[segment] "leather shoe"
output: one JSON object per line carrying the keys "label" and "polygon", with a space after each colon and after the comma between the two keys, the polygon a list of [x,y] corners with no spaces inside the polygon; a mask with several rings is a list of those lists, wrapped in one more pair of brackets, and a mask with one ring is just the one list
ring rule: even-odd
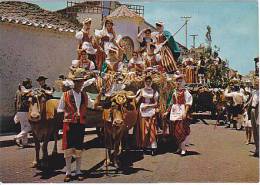
{"label": "leather shoe", "polygon": [[72,177],[70,176],[72,175],[66,175],[64,179],[64,182],[70,182]]}
{"label": "leather shoe", "polygon": [[78,174],[77,177],[78,182],[79,181],[83,181],[84,179],[83,174]]}

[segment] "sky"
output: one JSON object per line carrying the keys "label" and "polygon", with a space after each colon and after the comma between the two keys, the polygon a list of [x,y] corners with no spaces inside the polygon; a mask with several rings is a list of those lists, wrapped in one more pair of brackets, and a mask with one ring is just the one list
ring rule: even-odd
{"label": "sky", "polygon": [[[255,69],[253,59],[259,55],[259,42],[258,9],[258,4],[257,0],[175,0],[169,1],[165,0],[157,1],[153,0],[137,1],[121,1],[119,2],[133,4],[144,5],[144,16],[146,20],[153,25],[157,21],[163,21],[165,25],[165,29],[173,33],[175,33],[184,23],[182,16],[192,16],[188,23],[188,35],[195,34],[199,34],[196,40],[196,46],[205,43],[205,37],[207,24],[211,27],[212,46],[217,45],[220,49],[219,54],[222,59],[227,59],[229,62],[229,66],[244,75]],[[32,2],[45,9],[54,11],[66,7],[66,0],[25,0],[28,2]],[[185,29],[183,29],[175,35],[175,40],[185,46]],[[188,48],[190,48],[192,44],[192,38],[188,36]]]}

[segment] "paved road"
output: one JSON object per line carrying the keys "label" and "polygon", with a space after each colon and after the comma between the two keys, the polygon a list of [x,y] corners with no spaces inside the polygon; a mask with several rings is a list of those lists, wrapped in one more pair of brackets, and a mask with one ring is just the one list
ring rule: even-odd
{"label": "paved road", "polygon": [[[213,125],[206,125],[202,123],[198,123],[191,126],[191,134],[190,141],[191,145],[188,148],[189,152],[188,156],[182,157],[172,152],[174,146],[170,144],[160,149],[158,156],[143,155],[139,152],[131,151],[123,155],[122,158],[126,167],[122,170],[116,171],[113,167],[109,167],[108,177],[105,173],[105,167],[101,165],[105,157],[104,149],[99,145],[94,135],[87,135],[85,138],[85,151],[83,156],[82,167],[86,173],[86,178],[84,182],[100,183],[101,182],[194,182],[259,182],[259,159],[251,156],[254,146],[252,145],[245,145],[245,132],[218,127],[215,130]],[[50,159],[52,172],[44,172],[30,167],[34,154],[34,148],[19,149],[17,146],[10,146],[0,147],[0,180],[3,182],[63,182],[65,165],[61,149],[59,155]],[[52,141],[49,147],[49,154],[51,151]],[[59,148],[61,143],[59,140]]]}

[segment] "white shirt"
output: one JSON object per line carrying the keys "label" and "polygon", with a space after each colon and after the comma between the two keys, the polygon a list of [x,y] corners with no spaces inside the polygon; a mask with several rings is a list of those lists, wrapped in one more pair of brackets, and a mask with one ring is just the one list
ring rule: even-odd
{"label": "white shirt", "polygon": [[246,97],[240,92],[234,92],[228,93],[228,89],[226,89],[224,93],[225,96],[228,97],[232,97],[234,102],[235,107],[236,105],[240,105],[244,103],[245,101],[246,103]]}
{"label": "white shirt", "polygon": [[[90,60],[90,61],[89,69],[86,70],[94,70],[95,69],[95,65],[93,61]],[[82,67],[85,68],[89,66],[87,64],[83,64]]]}
{"label": "white shirt", "polygon": [[[81,98],[81,93],[82,92],[78,93],[73,90],[72,90],[76,105],[77,109],[77,112],[80,113],[79,110],[80,110]],[[63,94],[59,102],[59,103],[58,107],[57,112],[64,112],[65,109],[64,94]],[[94,109],[94,100],[90,99],[89,95],[88,97],[87,95],[88,101],[88,108]]]}
{"label": "white shirt", "polygon": [[252,106],[254,107],[258,106],[256,105],[259,104],[259,90],[254,90],[252,93]]}
{"label": "white shirt", "polygon": [[183,120],[184,114],[186,110],[185,111],[185,105],[186,105],[187,105],[191,106],[193,101],[192,95],[190,94],[188,90],[185,90],[184,95],[185,100],[185,104],[184,106],[184,104],[173,104],[171,108],[170,116],[170,120],[173,121],[179,120]]}

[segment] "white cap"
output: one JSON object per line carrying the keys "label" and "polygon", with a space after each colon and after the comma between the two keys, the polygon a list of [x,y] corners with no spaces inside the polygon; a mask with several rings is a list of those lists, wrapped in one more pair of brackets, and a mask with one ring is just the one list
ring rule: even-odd
{"label": "white cap", "polygon": [[78,67],[79,63],[79,60],[72,60],[72,66],[74,67]]}

